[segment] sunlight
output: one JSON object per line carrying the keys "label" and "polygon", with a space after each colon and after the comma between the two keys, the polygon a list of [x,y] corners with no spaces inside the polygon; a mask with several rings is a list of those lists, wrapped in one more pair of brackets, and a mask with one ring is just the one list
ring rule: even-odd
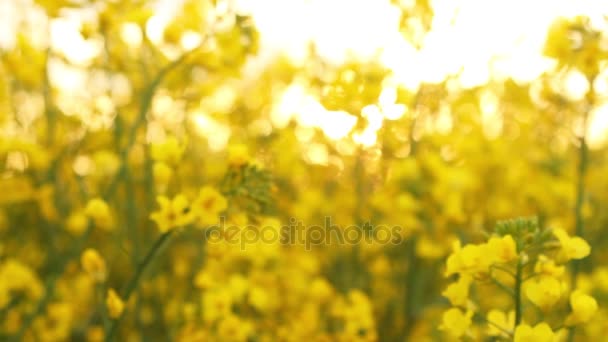
{"label": "sunlight", "polygon": [[[396,103],[395,87],[403,87],[414,92],[424,82],[441,82],[451,75],[456,75],[460,87],[469,88],[484,84],[493,79],[513,78],[517,82],[530,82],[552,67],[554,63],[541,55],[547,27],[556,16],[588,15],[594,23],[608,12],[608,3],[589,0],[539,0],[532,3],[525,0],[516,0],[507,2],[479,0],[432,0],[434,12],[431,30],[424,38],[420,49],[415,48],[399,32],[399,9],[388,0],[236,0],[232,3],[242,11],[251,13],[261,34],[262,59],[281,52],[297,63],[303,63],[307,55],[309,43],[313,42],[319,55],[330,62],[339,64],[352,57],[365,60],[376,58],[393,72],[377,104],[380,113],[386,120],[397,120],[408,111],[404,104]],[[289,87],[279,100],[271,116],[274,127],[283,127],[292,119],[303,125],[310,125],[320,128],[328,138],[336,140],[348,135],[356,123],[355,113],[327,111],[314,96],[307,94],[303,86],[295,84]],[[101,48],[96,40],[85,40],[79,32],[83,19],[73,14],[50,21],[50,45],[76,66],[85,66],[100,53]],[[156,3],[157,13],[146,22],[145,33],[134,23],[123,24],[120,34],[124,42],[133,47],[141,46],[144,33],[155,45],[161,43],[164,29],[182,1],[162,0]],[[0,46],[12,43],[10,12],[18,8],[5,1],[1,1],[3,22],[0,26]],[[577,73],[566,77],[565,90],[571,99],[580,99],[589,85]],[[59,88],[77,90],[82,87],[76,77],[52,77]],[[596,137],[608,134],[608,129],[602,122],[604,115],[592,115],[590,124]],[[197,32],[188,32],[182,37],[181,44],[185,49],[191,49],[200,43],[201,37]],[[370,128],[359,140],[369,143],[375,129]],[[484,121],[493,120],[486,112]]]}
{"label": "sunlight", "polygon": [[334,140],[340,139],[348,135],[353,128],[358,119],[353,115],[344,111],[332,111],[328,110],[313,96],[307,93],[305,87],[297,82],[288,87],[275,105],[271,115],[272,123],[277,127],[284,127],[291,119],[295,119],[298,124],[305,127],[319,127],[327,137]]}

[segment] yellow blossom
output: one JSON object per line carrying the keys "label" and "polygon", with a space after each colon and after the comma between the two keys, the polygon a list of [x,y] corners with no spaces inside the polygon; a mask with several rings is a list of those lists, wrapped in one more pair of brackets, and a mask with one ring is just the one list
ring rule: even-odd
{"label": "yellow blossom", "polygon": [[455,282],[451,284],[443,291],[442,295],[449,299],[449,300],[453,306],[465,306],[468,300],[469,290],[470,285],[472,280],[470,276],[466,275],[461,275],[459,279]]}
{"label": "yellow blossom", "polygon": [[476,245],[470,244],[463,247],[464,248],[459,248],[450,255],[447,260],[446,276],[457,273],[465,273],[474,274],[485,273],[488,271],[492,261],[488,256],[489,251],[486,244]]}
{"label": "yellow blossom", "polygon": [[576,259],[580,259],[584,258],[589,255],[591,249],[589,245],[585,240],[581,238],[576,236],[572,237],[568,235],[566,231],[562,229],[555,229],[553,232],[559,241],[561,245],[563,254],[567,260]]}
{"label": "yellow blossom", "polygon": [[594,316],[598,309],[598,305],[596,300],[593,297],[586,294],[579,290],[576,290],[571,293],[570,298],[570,304],[572,311],[570,315],[566,319],[566,325],[574,325],[587,322]]}
{"label": "yellow blossom", "polygon": [[184,226],[193,222],[194,216],[190,208],[188,200],[183,194],[180,194],[171,199],[164,196],[158,196],[157,200],[160,206],[159,210],[151,214],[150,218],[156,222],[161,232],[166,232],[171,229]]}
{"label": "yellow blossom", "polygon": [[563,292],[564,284],[555,278],[547,276],[543,276],[528,283],[525,288],[527,298],[533,303],[544,310],[551,308],[560,298]]}
{"label": "yellow blossom", "polygon": [[230,291],[227,289],[220,289],[222,290],[209,291],[205,292],[202,299],[204,320],[208,322],[212,322],[218,319],[226,316],[230,314],[232,310],[232,306],[233,300]]}
{"label": "yellow blossom", "polygon": [[26,265],[15,259],[9,258],[0,264],[0,309],[4,308],[17,293],[23,293],[29,298],[33,299],[38,298],[44,293],[44,287],[32,269]]}
{"label": "yellow blossom", "polygon": [[87,217],[83,211],[75,211],[69,215],[66,221],[65,228],[71,233],[75,235],[80,235],[85,232],[88,225],[88,221]]}
{"label": "yellow blossom", "polygon": [[600,290],[604,292],[608,292],[608,267],[604,266],[595,269],[592,276],[594,282],[596,287]]}
{"label": "yellow blossom", "polygon": [[555,277],[559,277],[563,275],[565,271],[565,267],[556,265],[554,261],[550,259],[543,255],[540,255],[536,264],[535,263],[534,272],[540,275],[550,276]]}
{"label": "yellow blossom", "polygon": [[167,186],[171,178],[173,171],[171,167],[167,164],[163,162],[155,162],[153,166],[153,171],[154,181],[157,187],[159,187],[162,191]]}
{"label": "yellow blossom", "polygon": [[250,289],[248,299],[248,303],[259,312],[265,313],[269,312],[273,310],[275,306],[275,302],[274,302],[271,294],[265,289],[261,287],[254,287]]}
{"label": "yellow blossom", "polygon": [[228,203],[225,197],[221,193],[211,186],[206,186],[201,189],[197,198],[192,202],[192,211],[199,219],[203,225],[212,224],[217,222],[219,213],[226,209]]}
{"label": "yellow blossom", "polygon": [[460,308],[451,308],[444,312],[442,318],[442,322],[440,326],[440,329],[445,331],[454,337],[461,337],[466,334],[468,330],[472,323],[473,312],[468,310],[465,314]]}
{"label": "yellow blossom", "polygon": [[249,288],[249,284],[248,280],[244,277],[238,274],[233,274],[230,278],[228,282],[228,286],[231,293],[231,295],[235,302],[241,301],[244,297]]}
{"label": "yellow blossom", "polygon": [[92,198],[87,204],[85,210],[85,214],[94,221],[97,226],[103,229],[110,230],[114,228],[113,225],[112,218],[109,206],[103,199],[99,198]]}
{"label": "yellow blossom", "polygon": [[250,159],[247,146],[243,144],[235,144],[228,147],[228,161],[230,165],[236,166],[240,166],[248,163]]}
{"label": "yellow blossom", "polygon": [[71,330],[71,326],[74,319],[74,308],[69,302],[54,302],[49,304],[46,311],[46,315],[42,317],[34,322],[34,327],[41,341],[64,341],[69,340]]}
{"label": "yellow blossom", "polygon": [[218,334],[219,340],[223,341],[232,342],[246,342],[252,330],[250,324],[240,319],[236,316],[231,314],[227,316],[221,320],[218,326]]}
{"label": "yellow blossom", "polygon": [[491,237],[487,244],[488,248],[487,249],[496,260],[501,263],[506,263],[516,259],[517,255],[516,245],[511,235],[506,235],[502,237]]}
{"label": "yellow blossom", "polygon": [[92,326],[87,329],[86,334],[86,341],[89,342],[102,342],[104,339],[105,335],[104,330],[102,326],[96,325],[98,326]]}
{"label": "yellow blossom", "polygon": [[514,335],[514,342],[552,342],[555,338],[555,334],[547,323],[540,323],[532,327],[526,324],[521,324],[516,327]]}
{"label": "yellow blossom", "polygon": [[120,317],[124,309],[124,303],[122,299],[118,295],[115,290],[110,288],[107,293],[106,299],[106,303],[108,314],[111,318],[117,319],[116,318]]}
{"label": "yellow blossom", "polygon": [[101,283],[105,281],[107,276],[106,264],[104,260],[96,250],[91,248],[88,248],[82,253],[81,258],[81,265],[84,271],[96,282]]}
{"label": "yellow blossom", "polygon": [[169,136],[165,141],[158,143],[153,143],[151,146],[151,155],[152,159],[158,162],[163,162],[172,165],[176,165],[181,159],[186,147],[185,143],[180,143],[175,136]]}
{"label": "yellow blossom", "polygon": [[494,309],[487,313],[488,329],[488,335],[493,336],[505,335],[505,331],[511,331],[515,321],[515,312],[511,310],[508,314],[500,310]]}
{"label": "yellow blossom", "polygon": [[310,286],[310,293],[312,297],[316,300],[320,302],[325,302],[330,299],[330,297],[333,293],[333,289],[330,283],[326,280],[320,277],[316,277],[312,282]]}

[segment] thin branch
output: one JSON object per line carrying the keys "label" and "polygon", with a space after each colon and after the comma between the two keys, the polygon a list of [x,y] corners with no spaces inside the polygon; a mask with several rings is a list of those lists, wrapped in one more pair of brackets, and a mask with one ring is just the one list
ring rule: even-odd
{"label": "thin branch", "polygon": [[[169,230],[161,235],[152,246],[144,258],[139,264],[133,276],[130,280],[122,293],[121,298],[127,304],[134,290],[138,287],[141,278],[145,271],[161,250],[164,245],[168,242],[174,231],[175,230]],[[112,341],[114,335],[115,335],[117,327],[125,315],[124,311],[121,316],[111,322],[106,332],[105,341]]]}

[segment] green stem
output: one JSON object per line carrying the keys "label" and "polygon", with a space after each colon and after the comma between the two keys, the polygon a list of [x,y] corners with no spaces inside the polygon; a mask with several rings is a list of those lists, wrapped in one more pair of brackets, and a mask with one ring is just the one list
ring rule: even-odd
{"label": "green stem", "polygon": [[[588,166],[588,148],[586,138],[588,118],[589,110],[587,110],[583,116],[583,132],[580,138],[580,146],[578,150],[578,163],[577,172],[576,195],[576,199],[574,211],[575,219],[575,230],[576,236],[583,238],[585,232],[583,215],[582,211],[584,202],[585,184],[585,178]],[[576,288],[577,277],[580,270],[580,264],[581,260],[573,260],[572,264],[571,283],[572,290]],[[590,110],[594,103],[594,95],[592,86],[587,93],[588,105]],[[575,330],[574,327],[570,329],[568,336],[568,341],[570,342],[574,341]],[[591,86],[593,85],[594,77],[589,80]]]}
{"label": "green stem", "polygon": [[481,320],[489,325],[493,326],[499,330],[507,335],[507,336],[512,337],[513,333],[513,332],[489,320],[485,317],[482,315],[480,314],[476,316]]}
{"label": "green stem", "polygon": [[[133,276],[130,280],[122,293],[121,299],[127,304],[130,298],[130,297],[139,284],[142,276],[147,268],[155,258],[162,248],[169,240],[175,230],[169,230],[161,235],[152,246],[144,258],[139,264]],[[116,332],[117,327],[124,316],[124,311],[121,316],[111,322],[109,327],[106,332],[105,342],[111,341]]]}
{"label": "green stem", "polygon": [[501,289],[507,293],[511,296],[515,296],[514,290],[499,281],[495,278],[491,277],[491,281]]}
{"label": "green stem", "polygon": [[521,294],[523,279],[523,266],[522,261],[518,259],[516,268],[515,281],[514,297],[515,307],[515,318],[514,329],[521,323],[522,317],[522,298]]}
{"label": "green stem", "polygon": [[156,91],[166,76],[172,71],[178,67],[188,59],[197,49],[193,49],[186,52],[160,70],[156,76],[148,86],[144,90],[141,100],[140,109],[135,122],[128,133],[127,139],[127,144],[121,154],[122,163],[117,173],[117,175],[112,181],[104,197],[109,199],[117,189],[120,180],[124,175],[127,165],[129,151],[135,142],[138,130],[146,120],[146,116],[151,106]]}
{"label": "green stem", "polygon": [[494,269],[499,270],[505,273],[506,273],[514,278],[515,278],[515,274],[510,270],[506,268],[496,264],[494,264],[490,266],[490,269]]}
{"label": "green stem", "polygon": [[[584,223],[582,211],[584,200],[584,191],[585,189],[584,180],[587,169],[588,157],[588,149],[585,136],[583,135],[580,139],[580,141],[578,171],[577,182],[577,192],[575,206],[575,232],[577,236],[584,238]],[[576,286],[576,278],[579,272],[580,265],[580,261],[576,260],[573,263],[572,277],[571,281],[573,288]]]}
{"label": "green stem", "polygon": [[78,238],[78,239],[73,245],[74,247],[58,262],[58,266],[52,270],[51,274],[47,280],[45,288],[45,292],[41,299],[38,302],[33,312],[27,316],[25,318],[18,332],[13,338],[14,341],[21,341],[29,328],[34,321],[36,317],[44,312],[48,303],[52,298],[55,289],[56,283],[66,267],[69,261],[75,258],[81,252],[83,244],[87,240],[93,229],[93,225],[89,223],[89,226],[84,234]]}
{"label": "green stem", "polygon": [[405,332],[405,336],[409,337],[412,331],[416,321],[416,309],[414,303],[417,296],[416,285],[416,281],[418,274],[417,268],[418,264],[418,260],[416,254],[416,248],[417,236],[412,236],[406,244],[406,252],[409,268],[407,269],[405,283],[406,288],[405,297],[406,304],[405,311],[406,319]]}

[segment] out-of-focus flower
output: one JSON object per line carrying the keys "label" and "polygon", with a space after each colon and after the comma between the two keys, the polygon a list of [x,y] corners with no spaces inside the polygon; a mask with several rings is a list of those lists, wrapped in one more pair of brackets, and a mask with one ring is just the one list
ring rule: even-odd
{"label": "out-of-focus flower", "polygon": [[547,310],[551,308],[561,297],[564,291],[564,284],[554,277],[544,276],[533,280],[526,285],[526,295],[530,301],[542,309]]}
{"label": "out-of-focus flower", "polygon": [[228,203],[225,197],[221,193],[211,186],[206,186],[201,189],[197,198],[192,202],[192,211],[203,225],[217,223],[219,213],[226,209]]}
{"label": "out-of-focus flower", "polygon": [[87,248],[81,255],[81,265],[84,271],[96,282],[101,283],[105,281],[107,277],[107,270],[105,261],[97,251],[97,250],[91,248]]}
{"label": "out-of-focus flower", "polygon": [[99,198],[94,198],[89,200],[86,206],[85,210],[85,214],[94,221],[95,225],[105,230],[113,230],[113,222],[111,213],[109,205],[103,199]]}
{"label": "out-of-focus flower", "polygon": [[228,164],[235,166],[239,166],[247,164],[250,160],[250,158],[247,146],[243,144],[233,144],[228,147]]}
{"label": "out-of-focus flower", "polygon": [[106,305],[108,312],[109,317],[116,319],[116,318],[120,317],[124,309],[124,303],[122,299],[117,294],[114,289],[110,288],[107,293],[106,300]]}
{"label": "out-of-focus flower", "polygon": [[562,229],[554,229],[554,234],[560,242],[562,248],[562,252],[566,260],[577,259],[582,259],[589,255],[591,249],[589,245],[585,240],[581,238],[576,236],[572,237],[568,235],[566,231]]}
{"label": "out-of-focus flower", "polygon": [[553,277],[559,277],[563,275],[565,271],[565,266],[560,266],[556,265],[554,260],[550,259],[543,255],[542,254],[536,264],[535,263],[534,272],[540,275],[548,276]]}
{"label": "out-of-focus flower", "polygon": [[598,305],[596,300],[593,297],[586,294],[579,290],[576,290],[571,293],[570,298],[570,304],[572,311],[570,315],[566,319],[566,325],[574,325],[587,322],[594,316],[598,309]]}
{"label": "out-of-focus flower", "polygon": [[450,300],[451,304],[454,306],[465,306],[468,300],[469,290],[470,285],[472,280],[470,276],[466,275],[461,275],[459,279],[455,282],[451,284],[443,291],[442,295]]}
{"label": "out-of-focus flower", "polygon": [[516,327],[514,335],[514,342],[553,342],[555,338],[555,334],[547,323],[540,323],[532,327],[526,324],[521,324]]}
{"label": "out-of-focus flower", "polygon": [[181,159],[184,153],[186,147],[186,143],[180,143],[175,136],[170,136],[160,143],[153,143],[150,148],[151,150],[151,155],[152,159],[158,162],[162,162],[166,163],[170,165],[177,165]]}
{"label": "out-of-focus flower", "polygon": [[515,312],[511,310],[508,314],[500,310],[493,309],[487,313],[488,329],[488,334],[491,336],[504,336],[507,334],[505,332],[511,331],[515,321]]}
{"label": "out-of-focus flower", "polygon": [[451,308],[443,313],[440,329],[445,331],[450,335],[457,338],[464,336],[466,334],[472,323],[473,312],[471,311],[464,312],[458,308]]}
{"label": "out-of-focus flower", "polygon": [[88,220],[87,216],[84,211],[80,210],[71,213],[68,217],[66,221],[65,228],[71,233],[75,235],[80,235],[86,231],[88,224]]}
{"label": "out-of-focus flower", "polygon": [[5,307],[16,294],[20,293],[24,293],[28,298],[33,299],[39,298],[44,292],[44,287],[32,269],[26,265],[15,259],[9,258],[0,264],[0,309]]}

